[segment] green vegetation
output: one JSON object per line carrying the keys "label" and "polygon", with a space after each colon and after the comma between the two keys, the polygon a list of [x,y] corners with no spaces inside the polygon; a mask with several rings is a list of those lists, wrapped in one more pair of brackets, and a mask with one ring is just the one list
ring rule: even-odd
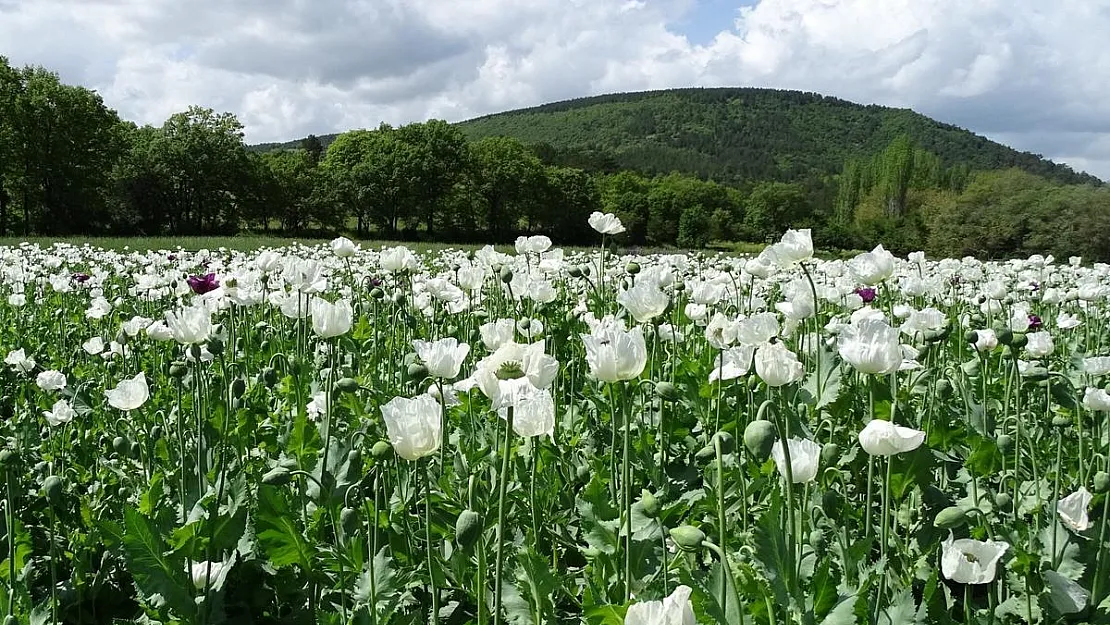
{"label": "green vegetation", "polygon": [[247,147],[236,116],[195,106],[170,117],[160,128],[124,122],[90,90],[61,84],[56,75],[40,68],[13,69],[0,57],[0,235],[216,236],[240,233],[325,238],[342,231],[358,238],[461,243],[507,242],[521,234],[546,234],[565,246],[596,242],[585,218],[594,211],[616,212],[629,229],[614,243],[636,247],[727,247],[732,242],[763,242],[791,227],[811,227],[817,244],[826,249],[867,249],[880,242],[895,251],[996,256],[1041,252],[1110,261],[1110,192],[1098,179],[909,111],[860,105],[814,94],[756,89],[688,89],[584,98],[452,124],[439,120],[304,139],[296,143]]}

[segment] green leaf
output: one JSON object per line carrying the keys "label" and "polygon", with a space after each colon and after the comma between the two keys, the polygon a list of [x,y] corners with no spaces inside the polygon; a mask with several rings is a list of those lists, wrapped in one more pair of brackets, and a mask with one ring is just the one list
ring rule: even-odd
{"label": "green leaf", "polygon": [[[18,578],[30,560],[33,553],[33,547],[32,538],[30,534],[17,519],[13,519],[14,523],[14,565],[14,569]],[[0,578],[6,582],[10,583],[9,576],[9,572],[12,567],[9,566],[9,558],[5,558],[0,564]]]}
{"label": "green leaf", "polygon": [[816,568],[809,584],[809,592],[807,598],[810,610],[814,619],[823,618],[832,608],[836,603],[838,596],[837,590],[838,582],[829,561],[825,558]]}
{"label": "green leaf", "polygon": [[913,596],[908,588],[896,596],[890,606],[883,610],[883,616],[880,621],[889,625],[915,625],[917,622],[917,611]]}
{"label": "green leaf", "polygon": [[533,621],[530,604],[525,600],[517,587],[510,583],[504,583],[502,587],[502,606],[507,622],[513,625],[541,625]]}
{"label": "green leaf", "polygon": [[1043,574],[1048,587],[1050,599],[1056,610],[1062,614],[1071,614],[1083,611],[1089,601],[1090,593],[1080,585],[1055,571],[1049,570]]}
{"label": "green leaf", "polygon": [[305,571],[311,570],[312,553],[304,538],[303,534],[294,521],[294,516],[289,507],[281,490],[277,487],[262,484],[258,489],[258,508],[255,519],[256,535],[257,541],[273,565],[278,568],[296,563]]}
{"label": "green leaf", "polygon": [[784,528],[779,522],[779,506],[776,504],[763,514],[754,531],[756,551],[756,557],[764,575],[770,585],[776,600],[781,605],[786,605],[788,601],[788,592],[785,576],[790,569]]}
{"label": "green leaf", "polygon": [[855,608],[858,596],[853,594],[841,599],[839,603],[830,611],[820,623],[820,625],[852,625],[856,624]]}
{"label": "green leaf", "polygon": [[167,547],[149,520],[136,510],[129,507],[125,510],[125,533],[123,539],[123,546],[128,568],[138,589],[147,600],[155,596],[161,596],[167,605],[179,616],[187,620],[193,616],[195,609],[191,589],[191,581],[184,561],[171,561],[167,556]]}
{"label": "green leaf", "polygon": [[382,547],[372,560],[364,566],[355,590],[355,598],[361,604],[371,606],[371,609],[375,609],[396,596],[397,592],[395,581],[395,574],[392,568],[390,557],[386,553],[389,547]]}
{"label": "green leaf", "polygon": [[553,574],[547,561],[529,547],[518,552],[518,565],[516,571],[516,577],[521,586],[527,593],[527,599],[532,608],[533,614],[542,615],[554,614],[555,610],[552,599],[553,594],[559,586],[557,579]]}
{"label": "green leaf", "polygon": [[150,486],[141,498],[139,510],[144,516],[152,517],[156,511],[157,507],[164,498],[164,477],[161,472],[157,472],[152,476]]}
{"label": "green leaf", "polygon": [[896,455],[891,457],[891,480],[890,484],[891,492],[896,499],[902,499],[916,485],[922,488],[932,483],[935,459],[931,451],[923,446],[912,451]]}
{"label": "green leaf", "polygon": [[624,625],[627,608],[622,606],[604,605],[606,606],[593,606],[585,609],[584,614],[586,618],[588,625]]}
{"label": "green leaf", "polygon": [[1036,597],[1027,597],[1022,594],[1012,594],[1010,598],[1000,604],[995,611],[995,616],[1002,618],[1008,615],[1012,615],[1027,623],[1042,622],[1042,612]]}

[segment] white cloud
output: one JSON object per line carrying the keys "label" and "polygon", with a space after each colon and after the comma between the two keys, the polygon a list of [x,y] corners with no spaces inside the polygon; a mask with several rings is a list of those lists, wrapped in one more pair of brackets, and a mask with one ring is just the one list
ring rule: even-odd
{"label": "white cloud", "polygon": [[240,0],[0,0],[0,37],[12,62],[40,64],[60,72],[65,80],[94,87],[126,118],[156,124],[192,103],[235,112],[245,124],[250,141],[286,140],[308,134],[439,117],[455,120],[506,109],[598,93],[684,86],[765,86],[816,91],[860,102],[904,106],[1110,178],[1110,85],[1099,78],[1110,74],[1110,48],[1103,44],[1110,27],[1110,0],[765,0],[736,10],[735,22],[722,22],[717,36],[704,45],[693,45],[679,30],[698,0]]}

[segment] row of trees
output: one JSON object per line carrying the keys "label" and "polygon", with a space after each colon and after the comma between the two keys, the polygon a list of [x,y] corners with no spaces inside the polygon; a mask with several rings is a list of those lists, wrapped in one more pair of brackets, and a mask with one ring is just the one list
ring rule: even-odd
{"label": "row of trees", "polygon": [[924,247],[932,253],[1002,255],[1019,252],[1081,253],[1092,258],[1110,258],[1110,197],[1104,187],[1053,182],[1017,169],[974,173],[967,165],[948,164],[902,135],[873,155],[848,159],[839,175],[809,176],[800,181],[754,180],[729,185],[679,173],[656,175],[618,168],[606,154],[560,149],[498,136],[469,141],[459,126],[437,121],[343,133],[325,147],[313,136],[293,148],[257,150],[243,144],[243,128],[234,115],[194,106],[157,126],[139,126],[121,119],[92,90],[62,84],[56,75],[40,68],[13,68],[0,56],[0,234],[123,234],[168,235],[229,234],[245,229],[292,234],[350,232],[365,238],[418,238],[451,241],[507,241],[522,233],[545,233],[564,244],[594,242],[586,217],[595,210],[618,213],[628,228],[624,244],[700,248],[714,241],[765,241],[794,226],[811,227],[821,246],[859,249],[881,243],[900,252]]}

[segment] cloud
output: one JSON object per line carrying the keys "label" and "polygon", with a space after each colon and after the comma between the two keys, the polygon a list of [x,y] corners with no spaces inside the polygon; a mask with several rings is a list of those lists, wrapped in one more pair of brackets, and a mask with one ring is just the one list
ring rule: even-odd
{"label": "cloud", "polygon": [[[1102,42],[1110,27],[1110,0],[976,0],[733,0],[734,11],[719,0],[239,0],[0,0],[0,51],[17,63],[35,63],[57,70],[65,80],[96,88],[125,118],[156,124],[192,103],[235,112],[246,126],[248,141],[267,141],[437,117],[453,120],[555,100],[609,92],[687,86],[759,86],[816,91],[859,102],[906,107],[1110,179],[1110,86],[1097,78],[1110,73],[1110,49]],[[729,16],[715,25],[698,12],[700,2],[714,4],[712,17]],[[697,36],[685,36],[697,16]]]}

